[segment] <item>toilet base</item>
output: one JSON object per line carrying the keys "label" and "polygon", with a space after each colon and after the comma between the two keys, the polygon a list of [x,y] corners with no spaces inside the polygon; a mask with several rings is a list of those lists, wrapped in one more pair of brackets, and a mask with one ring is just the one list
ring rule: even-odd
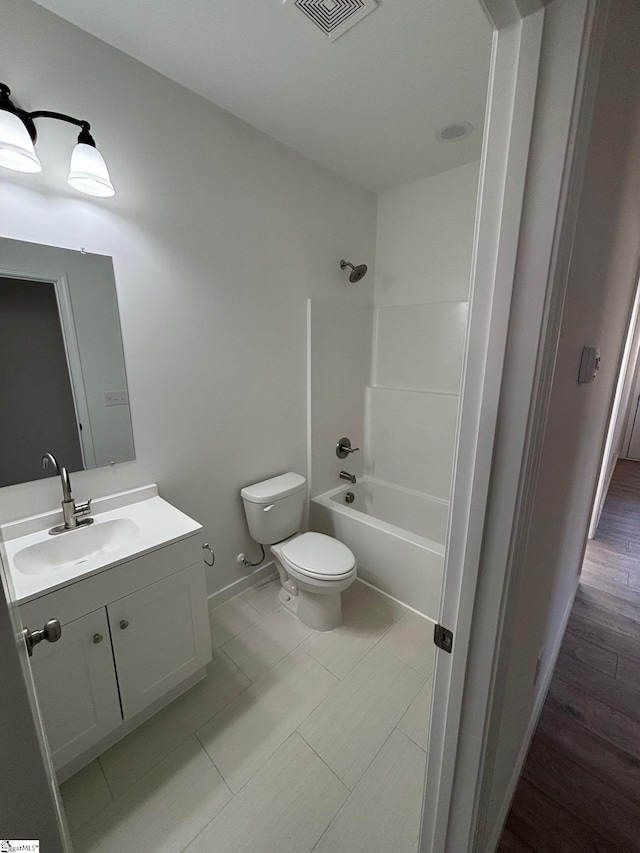
{"label": "toilet base", "polygon": [[342,625],[342,604],[340,592],[324,593],[320,594],[307,592],[298,587],[298,595],[293,595],[281,586],[279,593],[279,599],[283,606],[293,613],[305,624],[312,629],[323,632],[332,630]]}

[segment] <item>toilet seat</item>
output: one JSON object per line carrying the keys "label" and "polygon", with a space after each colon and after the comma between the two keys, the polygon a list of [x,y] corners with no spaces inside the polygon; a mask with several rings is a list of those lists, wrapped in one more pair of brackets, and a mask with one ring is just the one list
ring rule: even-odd
{"label": "toilet seat", "polygon": [[339,581],[352,574],[356,568],[356,558],[348,547],[332,537],[320,533],[308,532],[289,540],[280,547],[280,551],[283,557],[292,569],[304,576],[321,581]]}

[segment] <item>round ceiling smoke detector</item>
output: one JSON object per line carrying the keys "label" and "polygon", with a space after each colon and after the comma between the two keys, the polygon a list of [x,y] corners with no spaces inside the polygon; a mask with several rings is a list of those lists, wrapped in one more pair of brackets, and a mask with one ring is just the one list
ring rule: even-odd
{"label": "round ceiling smoke detector", "polygon": [[470,136],[473,131],[473,125],[470,123],[465,121],[450,124],[443,128],[436,134],[436,138],[442,142],[453,142],[462,140]]}

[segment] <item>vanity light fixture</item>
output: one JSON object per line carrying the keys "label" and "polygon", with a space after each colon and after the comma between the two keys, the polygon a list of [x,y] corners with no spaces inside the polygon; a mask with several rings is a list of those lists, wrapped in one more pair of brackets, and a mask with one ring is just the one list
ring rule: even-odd
{"label": "vanity light fixture", "polygon": [[34,119],[43,118],[52,118],[72,124],[80,128],[76,146],[72,152],[68,182],[73,188],[86,194],[102,197],[112,197],[115,193],[104,159],[97,148],[90,132],[90,123],[61,113],[43,110],[28,112],[16,107],[10,97],[11,91],[6,84],[0,82],[0,165],[15,171],[35,173],[41,171],[42,167],[34,148],[37,137]]}

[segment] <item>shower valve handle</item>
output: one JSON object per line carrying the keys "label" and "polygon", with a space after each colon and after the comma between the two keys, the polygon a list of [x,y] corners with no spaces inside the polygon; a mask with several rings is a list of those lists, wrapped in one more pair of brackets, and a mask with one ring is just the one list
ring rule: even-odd
{"label": "shower valve handle", "polygon": [[357,452],[360,448],[352,448],[350,439],[348,437],[344,437],[339,440],[336,446],[336,454],[339,459],[347,458],[349,454]]}

